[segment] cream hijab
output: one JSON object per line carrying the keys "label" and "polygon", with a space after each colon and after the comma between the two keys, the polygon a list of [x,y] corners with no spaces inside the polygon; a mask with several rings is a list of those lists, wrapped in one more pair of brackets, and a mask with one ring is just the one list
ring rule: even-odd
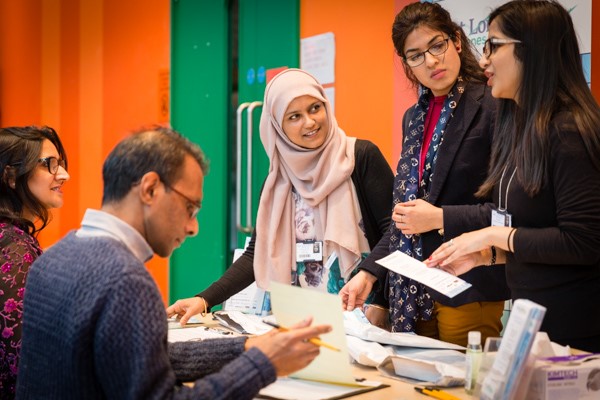
{"label": "cream hijab", "polygon": [[[267,290],[270,280],[289,284],[291,280],[291,270],[296,261],[295,216],[295,206],[292,196],[292,187],[315,212],[315,228],[317,233],[325,242],[326,256],[335,251],[338,257],[342,276],[346,279],[360,260],[366,239],[359,228],[360,214],[355,189],[350,177],[354,169],[354,150],[356,139],[347,136],[338,126],[323,88],[312,75],[298,69],[287,69],[274,77],[266,87],[260,125],[260,136],[270,161],[269,173],[264,184],[257,215],[254,266],[255,279],[259,287]],[[324,143],[317,149],[303,148],[291,142],[282,129],[283,117],[289,105],[294,99],[309,94],[324,103],[329,121],[329,130]]]}

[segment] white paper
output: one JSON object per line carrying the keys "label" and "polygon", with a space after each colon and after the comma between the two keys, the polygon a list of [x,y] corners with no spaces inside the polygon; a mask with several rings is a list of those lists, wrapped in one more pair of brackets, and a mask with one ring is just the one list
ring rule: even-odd
{"label": "white paper", "polygon": [[232,332],[201,326],[199,327],[186,327],[178,329],[168,329],[168,342],[175,342],[194,341],[208,339],[232,337]]}
{"label": "white paper", "polygon": [[[223,310],[228,311],[238,311],[249,314],[260,315],[266,315],[268,311],[265,302],[265,291],[259,288],[255,282],[254,282],[231,297],[223,303]],[[249,243],[251,238],[247,236],[245,243],[244,249],[235,249],[233,257],[234,262],[244,253]]]}
{"label": "white paper", "polygon": [[361,387],[351,386],[336,385],[328,383],[311,381],[289,378],[278,378],[276,382],[262,389],[259,394],[262,396],[267,396],[278,399],[301,400],[313,400],[333,398],[347,395],[360,390],[364,387],[376,387],[381,385],[381,382],[371,381],[363,381],[359,383]]}
{"label": "white paper", "polygon": [[344,311],[344,326],[346,334],[365,340],[375,342],[405,347],[418,348],[465,350],[464,347],[454,344],[431,338],[410,333],[397,332],[393,333],[370,324],[360,309],[355,309],[354,311]]}
{"label": "white paper", "polygon": [[417,281],[451,298],[462,292],[472,286],[471,284],[454,275],[448,273],[440,269],[427,267],[424,263],[409,256],[399,251],[396,251],[391,254],[377,261],[379,264],[392,271]]}
{"label": "white paper", "polygon": [[[221,315],[225,314],[235,322],[240,325],[243,329],[245,333],[253,335],[260,335],[265,333],[273,329],[273,327],[262,322],[263,318],[255,315],[249,315],[239,311],[217,311],[214,315]],[[219,322],[223,322],[220,319]]]}
{"label": "white paper", "polygon": [[335,53],[335,45],[334,34],[331,32],[301,39],[301,45],[300,64],[302,69],[310,73],[323,85],[334,83],[335,79],[334,69]]}

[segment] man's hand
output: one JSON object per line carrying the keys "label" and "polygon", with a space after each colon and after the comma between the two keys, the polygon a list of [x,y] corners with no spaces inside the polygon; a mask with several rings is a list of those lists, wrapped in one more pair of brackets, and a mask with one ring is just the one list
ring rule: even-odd
{"label": "man's hand", "polygon": [[185,326],[189,319],[193,316],[207,311],[208,305],[202,297],[194,297],[190,298],[182,299],[176,301],[173,305],[169,306],[166,310],[167,315],[169,318],[176,315],[180,318],[180,322],[181,326]]}
{"label": "man's hand", "polygon": [[350,311],[354,310],[354,308],[361,308],[364,304],[372,289],[373,285],[377,279],[375,276],[361,269],[341,290],[340,293],[344,309]]}
{"label": "man's hand", "polygon": [[313,318],[309,318],[291,327],[289,331],[283,332],[275,329],[263,335],[249,338],[246,342],[246,349],[255,347],[262,351],[271,361],[275,369],[278,376],[286,376],[307,366],[317,357],[320,351],[318,346],[309,342],[309,339],[318,337],[321,334],[328,333],[332,329],[330,325],[321,325],[310,327]]}

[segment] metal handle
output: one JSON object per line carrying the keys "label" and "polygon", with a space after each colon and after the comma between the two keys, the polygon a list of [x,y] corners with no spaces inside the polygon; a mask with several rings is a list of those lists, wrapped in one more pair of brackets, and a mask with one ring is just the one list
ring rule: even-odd
{"label": "metal handle", "polygon": [[236,226],[239,231],[243,231],[243,227],[241,225],[241,168],[242,146],[242,114],[244,110],[252,103],[248,102],[244,102],[238,106],[236,113],[236,158],[236,194],[235,192],[236,200]]}
{"label": "metal handle", "polygon": [[260,101],[255,101],[250,103],[247,109],[247,178],[246,209],[246,226],[242,228],[242,232],[249,233],[253,231],[252,220],[252,159],[253,155],[252,150],[253,126],[253,111],[256,107],[260,107],[263,103]]}

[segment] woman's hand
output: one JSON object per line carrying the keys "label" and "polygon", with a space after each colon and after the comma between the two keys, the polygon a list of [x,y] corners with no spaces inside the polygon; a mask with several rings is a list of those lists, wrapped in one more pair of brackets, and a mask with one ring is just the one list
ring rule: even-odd
{"label": "woman's hand", "polygon": [[181,326],[185,326],[188,321],[192,316],[203,313],[207,312],[209,307],[204,298],[200,297],[193,297],[191,298],[181,299],[176,301],[173,305],[169,306],[166,310],[167,315],[169,318],[176,315],[176,316],[180,317],[180,322]]}
{"label": "woman's hand", "polygon": [[486,264],[490,258],[485,256],[489,254],[491,244],[489,242],[489,227],[483,229],[463,234],[444,243],[436,250],[432,254],[425,262],[428,267],[438,267],[446,271],[455,275],[460,275],[466,273],[474,267]]}
{"label": "woman's hand", "polygon": [[421,199],[396,204],[393,211],[392,218],[397,228],[404,234],[418,234],[443,228],[443,212],[442,208],[437,207]]}
{"label": "woman's hand", "polygon": [[372,289],[373,285],[377,279],[375,276],[361,269],[349,282],[348,281],[340,291],[340,296],[342,299],[343,306],[345,310],[350,311],[354,310],[354,308],[361,308],[364,304]]}

